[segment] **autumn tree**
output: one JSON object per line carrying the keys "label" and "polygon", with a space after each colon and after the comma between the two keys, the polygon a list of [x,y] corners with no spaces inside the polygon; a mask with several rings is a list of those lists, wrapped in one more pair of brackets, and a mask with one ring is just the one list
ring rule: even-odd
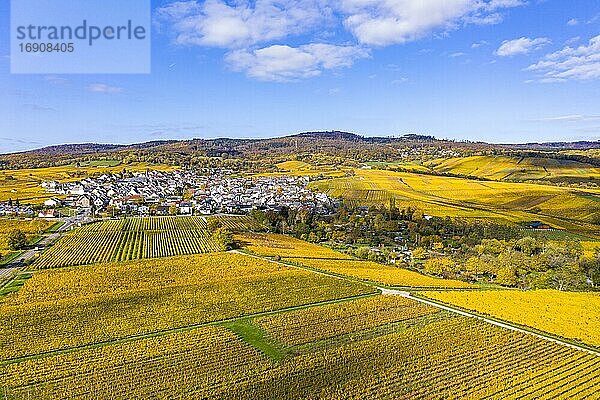
{"label": "autumn tree", "polygon": [[235,244],[234,237],[232,232],[225,228],[217,228],[214,232],[213,230],[211,237],[214,242],[219,246],[222,251],[227,251],[231,250],[235,248]]}
{"label": "autumn tree", "polygon": [[8,247],[12,250],[19,250],[24,249],[27,244],[26,234],[20,230],[16,229],[7,234],[7,239]]}

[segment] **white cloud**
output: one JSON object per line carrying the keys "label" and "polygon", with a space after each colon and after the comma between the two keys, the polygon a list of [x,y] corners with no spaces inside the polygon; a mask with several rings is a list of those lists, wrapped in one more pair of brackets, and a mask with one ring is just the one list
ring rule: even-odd
{"label": "white cloud", "polygon": [[600,116],[596,116],[577,114],[571,115],[565,115],[561,116],[541,118],[534,121],[538,122],[580,122],[595,121],[600,120]]}
{"label": "white cloud", "polygon": [[523,37],[517,39],[504,41],[495,53],[499,56],[504,56],[502,57],[510,56],[526,54],[539,49],[551,43],[551,41],[547,38],[538,38],[534,39]]}
{"label": "white cloud", "polygon": [[[365,47],[400,44],[438,33],[444,34],[467,24],[495,24],[503,20],[503,11],[526,4],[526,0],[177,0],[157,9],[155,13],[155,21],[159,29],[171,35],[174,43],[178,45],[212,47],[227,49],[226,61],[235,69],[245,71],[251,77],[268,80],[290,80],[317,75],[324,69],[330,69],[328,61],[342,51],[342,58],[346,64],[369,54]],[[325,55],[317,54],[321,45],[309,44],[302,46],[290,44],[290,37],[304,37],[308,44],[325,40],[318,33],[324,31],[334,36],[327,36],[327,41],[335,42],[335,32],[344,38],[333,45],[334,53]],[[354,36],[356,45],[347,46],[347,31]]]}
{"label": "white cloud", "polygon": [[528,67],[527,70],[537,72],[541,74],[540,81],[546,83],[561,82],[569,80],[591,80],[600,78],[600,35],[591,39],[587,45],[583,45],[576,48],[566,47],[559,51],[547,55],[537,63]]}
{"label": "white cloud", "polygon": [[593,24],[599,21],[600,21],[600,13],[595,15],[592,18],[586,22],[586,24]]}
{"label": "white cloud", "polygon": [[44,80],[50,84],[55,85],[64,85],[68,83],[68,79],[54,75],[44,76]]}
{"label": "white cloud", "polygon": [[30,111],[41,112],[58,112],[55,108],[44,106],[38,104],[32,103],[22,104],[24,108]]}
{"label": "white cloud", "polygon": [[351,66],[356,59],[364,58],[369,56],[369,51],[363,48],[354,46],[340,46],[325,44],[309,44],[298,47],[292,47],[285,45],[276,45],[255,50],[237,50],[231,52],[225,57],[231,68],[237,71],[244,71],[250,77],[266,81],[290,81],[317,76],[321,74],[323,70],[327,70]]}
{"label": "white cloud", "polygon": [[454,52],[456,53],[452,53],[448,56],[451,58],[458,58],[466,56],[467,54],[463,52]]}
{"label": "white cloud", "polygon": [[194,45],[227,48],[238,48],[283,38],[291,35],[303,33],[327,19],[331,12],[325,1],[317,0],[258,0],[254,1],[242,0],[230,2],[222,0],[207,0],[203,2],[192,0],[187,0],[169,4],[157,10],[156,15],[158,22],[169,26],[174,36],[175,43],[181,45]]}
{"label": "white cloud", "polygon": [[580,23],[579,22],[577,19],[573,18],[574,19],[570,19],[567,23],[568,26],[576,26]]}
{"label": "white cloud", "polygon": [[160,26],[167,26],[174,35],[175,43],[183,45],[196,45],[229,48],[239,48],[285,38],[289,36],[307,33],[316,28],[322,29],[329,21],[334,25],[342,20],[345,27],[363,44],[382,46],[413,41],[438,29],[446,31],[467,24],[494,24],[502,22],[502,10],[526,4],[523,0],[337,0],[239,0],[235,1],[217,0],[181,0],[169,4],[156,10],[156,20]]}
{"label": "white cloud", "polygon": [[403,43],[416,40],[431,33],[435,30],[451,30],[465,24],[493,24],[498,23],[502,20],[502,16],[499,12],[504,9],[524,5],[521,0],[494,0],[490,1],[474,0],[342,0],[341,11],[348,16],[344,19],[344,25],[361,43],[376,46],[383,46]]}
{"label": "white cloud", "polygon": [[86,89],[91,92],[100,93],[105,93],[109,94],[116,93],[121,93],[125,90],[121,87],[112,86],[100,83],[95,83],[87,86]]}
{"label": "white cloud", "polygon": [[401,77],[401,78],[393,80],[391,83],[393,84],[391,85],[401,85],[405,83],[409,82],[409,79],[405,77]]}
{"label": "white cloud", "polygon": [[471,45],[471,48],[476,49],[485,46],[489,45],[489,42],[482,40],[483,41],[476,42]]}

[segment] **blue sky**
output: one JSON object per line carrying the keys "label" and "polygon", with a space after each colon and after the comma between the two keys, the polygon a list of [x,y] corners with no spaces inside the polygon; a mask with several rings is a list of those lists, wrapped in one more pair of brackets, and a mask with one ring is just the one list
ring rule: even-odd
{"label": "blue sky", "polygon": [[10,75],[9,16],[8,1],[0,2],[0,152],[18,151],[53,144],[89,142],[126,143],[165,139],[232,137],[271,137],[311,130],[346,130],[369,136],[381,136],[422,133],[444,138],[505,142],[600,140],[600,4],[593,0],[347,0],[153,1],[152,74],[144,75]]}

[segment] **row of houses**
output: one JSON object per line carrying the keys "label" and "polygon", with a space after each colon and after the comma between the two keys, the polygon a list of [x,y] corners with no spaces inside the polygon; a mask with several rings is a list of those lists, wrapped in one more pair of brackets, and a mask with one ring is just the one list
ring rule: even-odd
{"label": "row of houses", "polygon": [[0,216],[32,216],[36,214],[33,208],[27,205],[18,205],[12,204],[12,200],[10,203],[6,202],[0,203]]}
{"label": "row of houses", "polygon": [[283,176],[279,177],[254,177],[250,178],[230,177],[231,172],[223,170],[210,170],[208,171],[172,171],[168,172],[150,171],[139,173],[107,174],[74,182],[45,182],[41,185],[50,193],[58,195],[45,203],[46,208],[54,208],[64,206],[87,209],[92,209],[96,212],[107,211],[116,213],[139,214],[143,215],[239,213],[248,212],[253,209],[270,209],[277,210],[283,207],[295,209],[306,208],[322,213],[328,212],[337,204],[326,195],[308,189],[309,178]]}

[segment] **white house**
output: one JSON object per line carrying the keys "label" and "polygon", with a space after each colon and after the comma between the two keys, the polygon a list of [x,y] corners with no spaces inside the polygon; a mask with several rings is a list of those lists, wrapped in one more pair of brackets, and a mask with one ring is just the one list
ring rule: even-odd
{"label": "white house", "polygon": [[60,184],[59,182],[55,181],[44,181],[42,184],[42,188],[49,189],[56,189]]}
{"label": "white house", "polygon": [[44,206],[49,207],[56,207],[61,205],[62,204],[61,200],[54,198],[50,198],[52,199],[49,199],[44,202]]}
{"label": "white house", "polygon": [[76,185],[72,187],[69,192],[74,195],[84,195],[85,193],[85,188],[81,185]]}
{"label": "white house", "polygon": [[192,213],[192,204],[187,202],[183,203],[180,203],[179,206],[179,213],[185,215],[193,214]]}
{"label": "white house", "polygon": [[38,216],[40,218],[55,218],[57,217],[57,213],[53,209],[51,210],[46,210],[39,213]]}

